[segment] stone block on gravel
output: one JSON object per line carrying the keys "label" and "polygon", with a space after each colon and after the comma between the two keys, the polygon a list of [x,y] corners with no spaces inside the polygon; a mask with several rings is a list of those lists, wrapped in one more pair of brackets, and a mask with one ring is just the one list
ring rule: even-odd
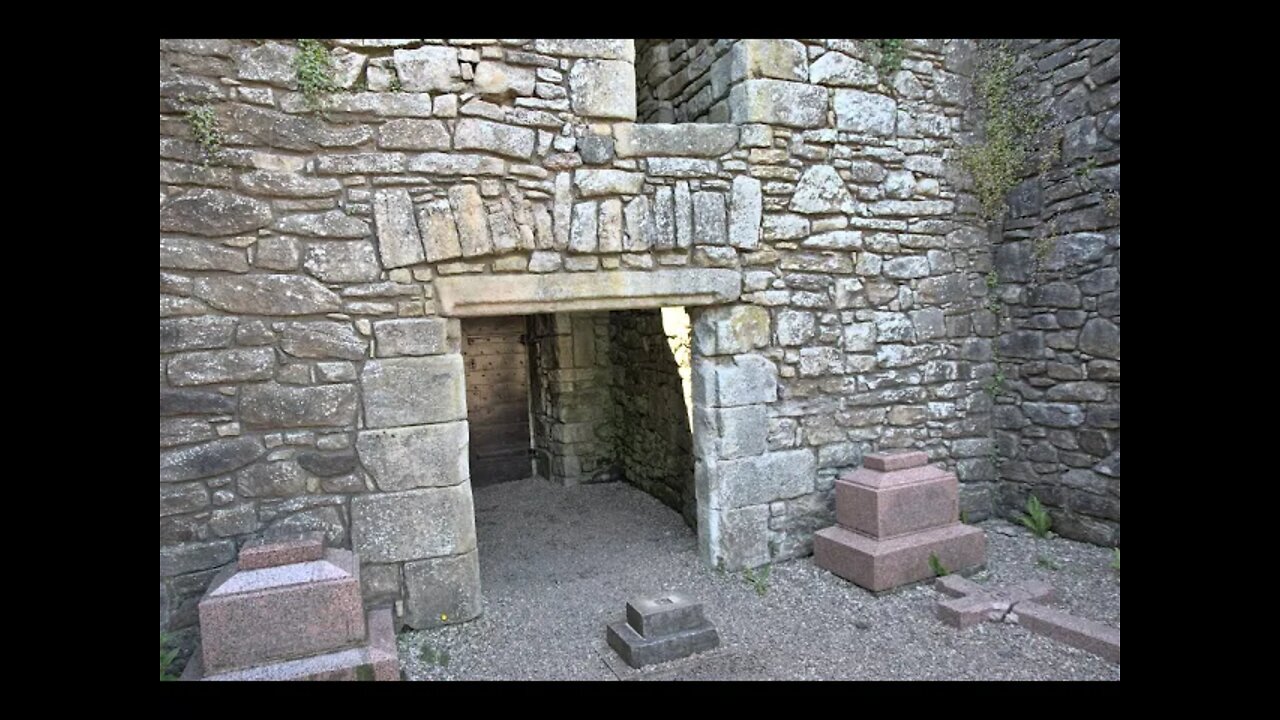
{"label": "stone block on gravel", "polygon": [[606,642],[633,668],[679,659],[717,647],[720,641],[716,629],[703,615],[701,605],[682,593],[674,592],[651,598],[633,599],[626,605],[627,619],[607,625]]}
{"label": "stone block on gravel", "polygon": [[1120,664],[1120,630],[1095,621],[1082,618],[1030,601],[1017,603],[1014,609],[1018,623],[1029,630],[1094,654],[1115,663]]}

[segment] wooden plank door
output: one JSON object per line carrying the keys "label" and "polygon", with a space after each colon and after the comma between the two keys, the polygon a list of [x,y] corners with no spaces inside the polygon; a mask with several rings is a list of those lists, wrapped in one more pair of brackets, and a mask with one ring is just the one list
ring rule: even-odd
{"label": "wooden plank door", "polygon": [[466,376],[467,405],[470,434],[470,471],[472,486],[479,486],[525,478],[531,476],[529,414],[528,410],[529,384],[528,354],[524,341],[527,319],[523,316],[506,316],[462,319],[463,351]]}

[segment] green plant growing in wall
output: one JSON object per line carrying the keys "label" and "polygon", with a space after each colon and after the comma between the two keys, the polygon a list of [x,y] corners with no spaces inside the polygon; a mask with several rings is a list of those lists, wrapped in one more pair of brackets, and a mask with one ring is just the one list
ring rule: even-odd
{"label": "green plant growing in wall", "polygon": [[174,647],[165,647],[172,644],[172,637],[166,633],[160,632],[160,682],[177,680],[178,676],[170,671],[178,654],[179,650]]}
{"label": "green plant growing in wall", "polygon": [[936,554],[931,553],[928,560],[930,568],[935,577],[942,577],[948,575],[949,571],[944,566]]}
{"label": "green plant growing in wall", "polygon": [[879,51],[879,60],[876,66],[883,83],[888,84],[889,77],[899,70],[905,55],[905,50],[902,39],[878,39],[873,42]]}
{"label": "green plant growing in wall", "polygon": [[757,595],[764,596],[768,590],[768,580],[771,573],[771,566],[767,565],[757,569],[747,569],[743,571],[742,576],[744,581],[753,587]]}
{"label": "green plant growing in wall", "polygon": [[299,39],[298,44],[298,52],[295,58],[294,65],[298,86],[309,108],[314,111],[320,111],[323,97],[337,90],[337,85],[334,79],[334,69],[329,51],[325,45],[314,39]]}
{"label": "green plant growing in wall", "polygon": [[1120,548],[1116,547],[1114,551],[1113,557],[1111,563],[1111,568],[1115,570],[1119,573],[1120,571]]}
{"label": "green plant growing in wall", "polygon": [[1026,505],[1026,513],[1019,513],[1019,521],[1032,532],[1037,538],[1046,538],[1052,524],[1052,520],[1048,513],[1035,495],[1029,495]]}
{"label": "green plant growing in wall", "polygon": [[1006,209],[1006,196],[1018,182],[1031,150],[1032,138],[1040,129],[1043,120],[1028,104],[1016,96],[1012,86],[1014,59],[1005,49],[998,49],[984,56],[974,85],[983,113],[984,142],[960,149],[961,163],[972,175],[982,218],[991,221],[1002,217]]}
{"label": "green plant growing in wall", "polygon": [[180,96],[179,102],[188,106],[184,113],[184,118],[192,134],[193,139],[199,144],[202,150],[202,164],[206,166],[218,160],[223,144],[223,137],[218,122],[216,112],[210,104],[193,103],[184,96]]}

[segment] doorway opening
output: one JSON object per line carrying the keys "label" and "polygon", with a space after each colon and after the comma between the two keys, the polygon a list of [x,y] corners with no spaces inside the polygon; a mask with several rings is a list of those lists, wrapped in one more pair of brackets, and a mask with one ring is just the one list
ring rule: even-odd
{"label": "doorway opening", "polygon": [[695,528],[697,515],[690,396],[690,322],[683,308],[642,309],[474,318],[462,320],[463,350],[466,372],[472,485],[476,487],[534,476],[562,485],[623,481],[630,483],[679,512],[687,525]]}

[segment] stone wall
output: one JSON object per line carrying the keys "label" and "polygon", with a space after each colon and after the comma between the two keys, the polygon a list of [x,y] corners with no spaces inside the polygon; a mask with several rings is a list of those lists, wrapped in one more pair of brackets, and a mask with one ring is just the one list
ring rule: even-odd
{"label": "stone wall", "polygon": [[741,41],[715,40],[658,39],[636,41],[637,61],[637,113],[639,122],[660,123],[701,122],[726,122],[728,118],[727,100],[729,89],[729,52]]}
{"label": "stone wall", "polygon": [[540,477],[566,484],[618,480],[613,428],[609,313],[537,314],[531,317],[532,368],[531,397],[536,468]]}
{"label": "stone wall", "polygon": [[[299,527],[318,528],[361,554],[367,602],[396,604],[400,619],[419,628],[478,614],[479,585],[467,464],[464,384],[456,318],[480,314],[529,316],[687,305],[693,322],[695,492],[700,546],[708,563],[739,568],[806,554],[814,529],[830,524],[832,479],[871,450],[912,446],[959,473],[969,519],[988,514],[994,474],[990,416],[995,324],[978,322],[992,253],[955,155],[969,96],[972,43],[907,39],[901,67],[881,73],[874,43],[850,40],[733,42],[727,55],[727,123],[636,124],[635,45],[627,40],[326,40],[339,89],[310,102],[297,88],[293,41],[161,40],[161,627],[188,628],[207,580],[253,535]],[[223,147],[208,159],[183,114],[204,105],[218,121]],[[572,317],[552,333],[561,362],[578,329]]]}
{"label": "stone wall", "polygon": [[664,327],[662,311],[654,310],[610,312],[610,347],[612,370],[612,397],[614,442],[617,461],[623,478],[680,512],[692,527],[696,521],[696,504],[691,430],[680,370]]}
{"label": "stone wall", "polygon": [[1001,500],[1005,513],[1020,510],[1032,492],[1049,508],[1057,533],[1105,545],[1120,545],[1120,40],[1045,40],[1015,42],[1019,89],[1033,97],[1048,114],[1046,133],[1052,142],[1046,158],[1009,196],[1009,211],[994,250],[1002,316],[998,350],[1004,382],[996,400],[994,437],[1000,454]]}

